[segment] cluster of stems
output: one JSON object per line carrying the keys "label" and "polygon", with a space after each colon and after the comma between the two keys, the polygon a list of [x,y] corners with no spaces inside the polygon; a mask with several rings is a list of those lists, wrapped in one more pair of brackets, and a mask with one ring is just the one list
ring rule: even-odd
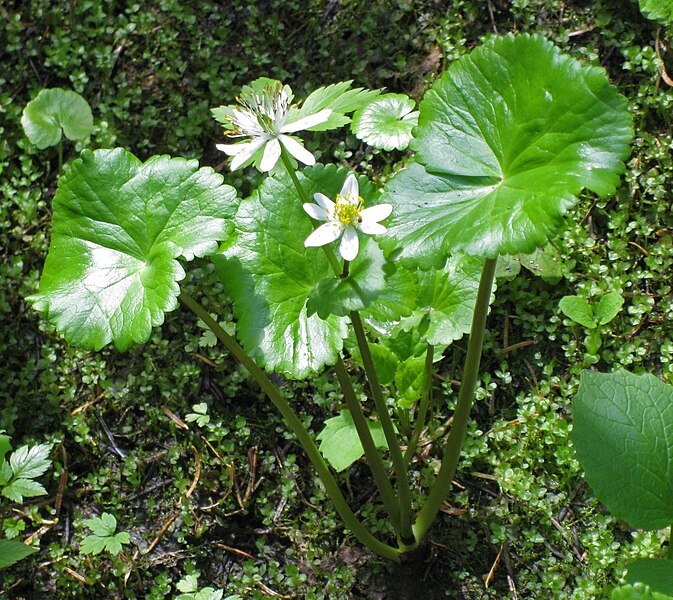
{"label": "cluster of stems", "polygon": [[[361,404],[356,395],[344,362],[340,357],[334,367],[347,407],[351,414],[377,489],[397,537],[397,546],[385,543],[375,537],[360,521],[347,502],[332,471],[321,454],[314,440],[286,399],[263,371],[230,334],[225,331],[196,300],[183,292],[179,299],[204,322],[258,383],[288,424],[323,482],[326,491],[346,526],[359,541],[376,554],[396,562],[401,562],[406,554],[415,551],[424,540],[446,497],[455,473],[466,431],[477,382],[485,328],[495,270],[496,259],[485,259],[476,302],[458,399],[450,431],[444,442],[441,467],[420,510],[414,513],[409,478],[409,468],[425,424],[432,397],[433,347],[428,344],[425,363],[425,383],[415,414],[415,420],[405,444],[405,453],[391,419],[387,402],[378,378],[361,318],[358,312],[352,311],[349,316],[356,337],[375,410],[385,436],[394,473],[395,487],[381,455],[373,439]],[[310,201],[297,176],[284,149],[281,158],[303,203]],[[325,245],[324,250],[336,277],[348,277],[348,263],[341,264],[330,247]]]}

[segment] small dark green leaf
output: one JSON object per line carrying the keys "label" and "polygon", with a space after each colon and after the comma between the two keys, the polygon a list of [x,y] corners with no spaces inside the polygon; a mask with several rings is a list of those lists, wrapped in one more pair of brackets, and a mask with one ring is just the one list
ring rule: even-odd
{"label": "small dark green leaf", "polygon": [[55,145],[60,141],[62,133],[70,140],[81,140],[87,138],[93,129],[93,117],[89,105],[84,98],[75,92],[58,88],[41,90],[37,97],[29,102],[24,109],[21,120],[24,131],[31,142],[41,149]]}
{"label": "small dark green leaf", "polygon": [[626,577],[626,582],[633,585],[637,583],[642,583],[650,587],[650,591],[673,596],[673,560],[646,558],[642,558],[636,560],[628,565],[628,569]]}
{"label": "small dark green leaf", "polygon": [[[326,420],[324,428],[316,437],[321,442],[319,448],[325,458],[337,472],[344,470],[364,455],[364,450],[361,443],[352,417],[349,411],[341,410],[339,415]],[[379,448],[386,448],[387,444],[381,424],[377,422],[367,422],[375,445]]]}
{"label": "small dark green leaf", "polygon": [[594,318],[593,311],[587,300],[578,296],[564,296],[559,303],[559,308],[567,317],[589,329],[593,329],[597,326]]}
{"label": "small dark green leaf", "polygon": [[210,168],[199,168],[197,161],[156,156],[143,163],[125,149],[85,151],[60,181],[53,205],[52,238],[38,293],[30,298],[36,308],[63,333],[70,343],[97,350],[111,341],[122,351],[135,343],[144,343],[150,336],[152,327],[163,323],[164,313],[177,308],[178,282],[186,274],[177,259],[191,260],[194,256],[205,256],[217,250],[217,242],[226,239],[232,229],[231,219],[236,209],[236,191],[229,186],[222,185],[223,178]]}
{"label": "small dark green leaf", "polygon": [[37,552],[37,549],[17,541],[2,539],[0,539],[0,568],[4,568],[12,565],[31,554]]}
{"label": "small dark green leaf", "polygon": [[622,370],[608,374],[586,371],[582,373],[578,392],[573,402],[574,420],[572,439],[580,462],[586,473],[586,478],[599,500],[605,504],[611,512],[634,527],[649,530],[655,530],[670,526],[673,521],[673,388],[651,375],[634,375]]}

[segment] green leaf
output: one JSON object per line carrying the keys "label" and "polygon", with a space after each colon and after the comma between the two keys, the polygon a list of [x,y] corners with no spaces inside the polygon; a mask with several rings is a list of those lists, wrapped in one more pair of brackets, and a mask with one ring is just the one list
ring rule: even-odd
{"label": "green leaf", "polygon": [[[235,219],[237,234],[232,243],[223,247],[222,254],[213,257],[217,271],[232,299],[237,320],[237,334],[244,348],[261,366],[291,378],[302,379],[336,362],[348,332],[346,318],[330,315],[326,320],[310,313],[307,306],[317,284],[326,279],[336,277],[322,248],[305,248],[304,241],[313,230],[312,221],[305,212],[289,176],[280,174],[266,179],[252,197],[242,202]],[[309,198],[318,191],[334,199],[349,172],[342,167],[317,165],[303,170],[298,176]],[[360,194],[367,199],[376,199],[376,190],[364,177],[360,182]],[[355,271],[357,259],[351,266]]]}
{"label": "green leaf", "polygon": [[597,326],[594,318],[593,311],[587,300],[578,296],[564,296],[559,303],[559,308],[567,317],[589,329],[593,329]]}
{"label": "green leaf", "polygon": [[14,476],[18,478],[34,478],[43,474],[49,467],[51,463],[49,456],[51,452],[52,444],[40,444],[33,446],[23,446],[14,451],[9,460]]}
{"label": "green leaf", "polygon": [[423,339],[435,346],[448,345],[470,331],[471,324],[483,263],[483,259],[467,256],[451,256],[442,270],[418,272],[419,286],[418,306],[410,317],[401,320],[401,327],[406,331],[421,326],[420,332]]}
{"label": "green leaf", "polygon": [[389,151],[394,149],[403,150],[407,148],[412,138],[411,131],[418,123],[418,111],[412,112],[415,107],[415,102],[404,94],[386,94],[380,96],[355,113],[351,127],[352,132],[359,138],[371,146]]}
{"label": "green leaf", "polygon": [[[374,301],[362,312],[362,316],[370,327],[375,329],[381,335],[390,335],[394,329],[398,329],[399,321],[404,317],[409,317],[417,306],[418,288],[418,279],[415,271],[410,271],[397,264],[394,273],[386,278],[386,285]],[[389,260],[395,264],[395,256],[388,256]]]}
{"label": "green leaf", "polygon": [[179,290],[178,282],[186,274],[177,259],[191,260],[194,256],[205,256],[217,250],[217,242],[226,239],[232,228],[230,220],[236,209],[236,191],[229,186],[222,185],[222,177],[210,168],[199,168],[196,160],[155,156],[143,163],[125,149],[85,151],[60,181],[53,205],[52,238],[38,293],[30,298],[36,308],[55,324],[70,343],[96,351],[112,340],[119,351],[149,339],[152,327],[162,324],[165,312],[176,309]]}
{"label": "green leaf", "polygon": [[639,583],[634,585],[621,586],[613,590],[611,596],[610,595],[611,600],[673,600],[673,596],[666,595],[651,591],[649,587],[643,584]]}
{"label": "green leaf", "polygon": [[584,64],[564,54],[543,37],[524,35],[495,37],[454,63],[433,86],[420,105],[419,123],[412,144],[418,162],[389,180],[382,201],[393,205],[393,212],[387,223],[390,234],[381,239],[386,252],[399,248],[402,261],[424,267],[441,266],[447,254],[460,250],[469,254],[492,258],[502,254],[528,253],[548,242],[564,224],[563,216],[577,201],[576,195],[586,188],[602,196],[614,192],[630,151],[629,144],[633,136],[628,103],[609,82],[603,69]]}
{"label": "green leaf", "polygon": [[601,298],[594,308],[594,315],[600,326],[608,323],[614,319],[621,309],[624,303],[624,299],[618,292],[611,292],[601,297]]}
{"label": "green leaf", "polygon": [[4,568],[12,565],[26,557],[38,551],[37,549],[17,541],[13,541],[4,539],[0,539],[0,568]]}
{"label": "green leaf", "polygon": [[562,277],[561,262],[558,253],[552,244],[548,244],[542,248],[538,248],[532,253],[519,255],[518,258],[523,266],[537,276],[548,282],[557,282]]}
{"label": "green leaf", "polygon": [[334,129],[349,123],[351,119],[345,114],[358,110],[381,93],[377,90],[366,90],[362,88],[349,89],[353,81],[345,81],[319,88],[310,94],[303,103],[300,109],[289,113],[286,122],[288,124],[309,116],[322,110],[328,108],[332,110],[332,114],[328,120],[308,129],[312,131],[324,131]]}
{"label": "green leaf", "polygon": [[6,454],[11,450],[11,439],[9,435],[0,434],[0,463],[4,459]]}
{"label": "green leaf", "polygon": [[673,23],[673,2],[670,0],[639,0],[639,6],[641,11],[647,18],[661,22],[663,24],[669,24]]}
{"label": "green leaf", "polygon": [[637,583],[642,583],[650,587],[651,591],[654,592],[673,596],[673,560],[648,558],[642,558],[636,560],[628,565],[628,569],[626,577],[626,582],[633,585]]}
{"label": "green leaf", "polygon": [[572,437],[580,463],[586,472],[586,478],[598,498],[614,514],[636,528],[655,530],[670,526],[673,521],[673,387],[663,383],[651,375],[635,375],[622,370],[609,374],[584,371],[581,376],[579,389],[573,402],[574,422]]}
{"label": "green leaf", "polygon": [[361,311],[370,305],[386,287],[386,280],[395,270],[395,265],[385,259],[382,251],[373,239],[366,236],[363,240],[356,260],[350,264],[349,274],[347,278],[336,277],[333,272],[325,279],[318,282],[307,305],[309,315],[317,312],[322,319],[326,319],[329,315],[346,316],[352,311]]}
{"label": "green leaf", "polygon": [[80,552],[83,554],[96,554],[106,551],[114,555],[118,554],[122,549],[122,545],[130,544],[130,535],[126,532],[120,532],[116,534],[117,520],[112,514],[104,513],[99,517],[92,518],[84,521],[85,525],[95,533],[84,538],[80,546]]}
{"label": "green leaf", "polygon": [[421,357],[411,357],[401,364],[396,373],[395,381],[399,396],[398,403],[403,408],[410,408],[421,396],[426,377],[425,368],[425,359],[422,355]]}
{"label": "green leaf", "polygon": [[[395,374],[398,367],[399,360],[396,354],[386,346],[380,343],[370,341],[368,345],[371,353],[375,368],[377,374],[381,385],[388,385],[394,381]],[[346,342],[346,346],[351,356],[361,368],[364,368],[360,350],[354,335],[352,335]]]}
{"label": "green leaf", "polygon": [[93,129],[93,117],[89,105],[84,98],[75,92],[58,88],[41,90],[37,96],[27,104],[23,112],[21,120],[24,131],[31,142],[41,149],[58,144],[61,138],[62,132],[69,140],[81,140],[87,138]]}
{"label": "green leaf", "polygon": [[[337,472],[343,471],[365,454],[350,412],[346,410],[341,410],[339,415],[326,420],[323,430],[318,434],[317,439],[321,442],[319,448],[325,458]],[[367,422],[374,442],[377,448],[387,448],[386,440],[380,422]]]}
{"label": "green leaf", "polygon": [[24,497],[33,497],[47,494],[47,492],[42,485],[29,479],[20,478],[13,481],[2,489],[2,495],[15,502],[21,503]]}

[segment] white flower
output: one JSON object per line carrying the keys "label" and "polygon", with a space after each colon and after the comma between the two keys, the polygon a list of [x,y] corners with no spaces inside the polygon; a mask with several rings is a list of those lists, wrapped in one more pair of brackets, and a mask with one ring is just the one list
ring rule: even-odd
{"label": "white flower", "polygon": [[363,198],[359,196],[359,189],[358,182],[354,174],[349,174],[335,202],[320,193],[316,193],[314,197],[316,204],[306,203],[302,206],[311,218],[326,222],[309,235],[304,244],[307,247],[323,246],[336,240],[342,235],[339,251],[343,259],[349,261],[354,260],[357,255],[359,248],[358,230],[371,235],[382,234],[386,232],[386,228],[378,222],[390,216],[393,206],[389,204],[380,204],[365,209]]}
{"label": "white flower", "polygon": [[250,141],[233,144],[217,144],[217,148],[233,158],[231,165],[232,172],[237,169],[252,157],[260,149],[264,146],[264,153],[259,166],[262,171],[271,171],[281,154],[281,145],[299,161],[307,165],[315,165],[315,158],[297,139],[286,134],[310,128],[326,121],[332,113],[332,109],[325,109],[304,118],[285,124],[290,111],[288,95],[279,82],[276,85],[268,85],[264,87],[261,96],[253,93],[243,94],[240,100],[240,107],[233,109],[230,118],[233,128],[230,137],[250,137]]}

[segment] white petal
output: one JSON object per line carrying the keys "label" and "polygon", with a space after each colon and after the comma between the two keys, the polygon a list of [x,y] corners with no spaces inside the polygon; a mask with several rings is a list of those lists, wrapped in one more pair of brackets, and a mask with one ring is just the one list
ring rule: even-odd
{"label": "white petal", "polygon": [[249,111],[245,110],[234,109],[232,112],[232,119],[240,130],[250,135],[258,135],[263,132],[255,115]]}
{"label": "white petal", "polygon": [[359,193],[359,187],[357,179],[353,173],[350,173],[346,179],[341,190],[340,195],[343,197],[349,198],[351,194],[354,194],[354,198],[357,200]]}
{"label": "white petal", "polygon": [[359,225],[359,229],[364,233],[371,235],[377,235],[386,233],[387,229],[382,225],[373,221],[363,221]]}
{"label": "white petal", "polygon": [[380,204],[365,209],[360,212],[360,216],[363,220],[363,222],[378,222],[390,216],[392,209],[392,205],[388,204]]}
{"label": "white petal", "polygon": [[221,151],[225,153],[229,156],[234,156],[245,150],[250,143],[249,141],[244,143],[228,144],[216,144],[216,148]]}
{"label": "white petal", "polygon": [[244,164],[248,160],[263,146],[266,141],[266,139],[262,137],[258,138],[255,138],[245,145],[246,146],[245,150],[238,152],[230,165],[230,169],[234,171]]}
{"label": "white petal", "polygon": [[314,193],[314,199],[318,205],[325,209],[326,211],[330,213],[334,212],[335,206],[336,206],[334,202],[322,193]]}
{"label": "white petal", "polygon": [[292,133],[313,127],[328,120],[332,113],[332,109],[324,109],[314,114],[285,125],[281,129],[281,133]]}
{"label": "white petal", "polygon": [[359,250],[359,239],[356,230],[351,226],[346,226],[340,245],[339,252],[344,260],[351,261],[355,259]]}
{"label": "white petal", "polygon": [[266,145],[262,159],[259,166],[262,171],[267,172],[271,170],[274,167],[280,156],[281,152],[280,144],[276,138],[271,138]]}
{"label": "white petal", "polygon": [[303,207],[307,214],[312,218],[316,220],[324,221],[328,221],[327,212],[323,207],[321,207],[316,204],[304,203]]}
{"label": "white petal", "polygon": [[324,224],[319,227],[308,236],[304,243],[305,247],[312,247],[323,246],[336,240],[341,234],[343,229],[339,223],[330,222]]}
{"label": "white petal", "polygon": [[313,155],[300,144],[297,140],[285,135],[282,135],[278,138],[290,153],[293,156],[299,161],[310,166],[315,164],[315,159]]}

